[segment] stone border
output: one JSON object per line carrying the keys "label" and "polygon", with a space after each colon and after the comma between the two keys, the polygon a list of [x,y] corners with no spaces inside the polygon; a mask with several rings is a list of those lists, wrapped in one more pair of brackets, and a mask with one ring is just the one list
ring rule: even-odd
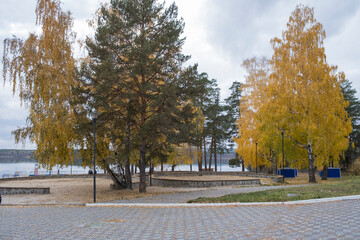
{"label": "stone border", "polygon": [[245,177],[260,178],[268,178],[272,179],[275,183],[280,182],[282,182],[283,178],[284,177],[276,175],[270,174],[261,173],[245,172],[224,172],[204,171],[199,172],[191,171],[176,171],[172,172],[154,172],[153,175],[154,179],[158,176],[191,176],[212,175],[218,175],[239,176]]}
{"label": "stone border", "polygon": [[0,187],[0,195],[6,195],[25,194],[50,194],[50,188],[34,188],[16,187]]}
{"label": "stone border", "polygon": [[[235,185],[260,185],[260,178],[268,178],[272,179],[274,183],[282,182],[283,179],[282,176],[278,176],[276,175],[247,172],[220,172],[204,171],[200,172],[188,171],[179,171],[175,172],[157,172],[153,173],[152,178],[152,185],[158,186],[171,187],[195,187],[199,188],[204,187],[211,187]],[[201,180],[185,180],[169,179],[165,176],[202,176],[205,175],[217,175],[228,176],[251,177],[255,179],[230,180],[207,180],[209,181]]]}
{"label": "stone border", "polygon": [[254,179],[232,180],[207,180],[209,181],[201,180],[178,180],[174,179],[158,178],[154,177],[153,179],[152,177],[152,184],[156,186],[171,187],[193,187],[197,188],[208,187],[227,186],[234,185],[259,185],[260,183],[260,179]]}

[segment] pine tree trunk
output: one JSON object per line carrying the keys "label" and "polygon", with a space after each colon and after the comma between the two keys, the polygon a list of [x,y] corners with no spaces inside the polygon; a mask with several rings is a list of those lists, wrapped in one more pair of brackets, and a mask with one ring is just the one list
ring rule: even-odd
{"label": "pine tree trunk", "polygon": [[328,167],[326,163],[323,168],[322,180],[327,180],[328,172]]}
{"label": "pine tree trunk", "polygon": [[213,149],[213,138],[214,140],[213,136],[211,139],[210,150],[209,164],[209,168],[208,168],[210,172],[211,170],[212,159]]}
{"label": "pine tree trunk", "polygon": [[134,175],[135,173],[134,164],[131,164],[131,174]]}
{"label": "pine tree trunk", "polygon": [[216,140],[214,140],[214,158],[215,164],[214,162],[215,166],[215,172],[217,172],[217,151],[216,144]]}
{"label": "pine tree trunk", "polygon": [[205,171],[207,171],[207,163],[206,148],[206,143],[205,136],[203,137],[204,147],[203,145],[204,149],[204,161]]}
{"label": "pine tree trunk", "polygon": [[126,188],[128,189],[132,189],[132,178],[130,168],[130,149],[131,145],[130,140],[130,136],[131,132],[130,131],[130,126],[131,128],[130,122],[127,122],[126,134],[125,147],[126,160],[125,163],[125,170]]}
{"label": "pine tree trunk", "polygon": [[152,171],[153,173],[152,164],[152,160],[150,157],[149,171],[149,186],[152,186]]}
{"label": "pine tree trunk", "polygon": [[200,153],[198,159],[198,168],[199,172],[202,171],[202,144],[200,144],[200,148],[198,149]]}
{"label": "pine tree trunk", "polygon": [[308,157],[309,167],[308,172],[309,170],[309,182],[312,183],[316,183],[315,173],[314,164],[314,158],[312,149],[311,144],[308,144],[307,148],[308,152]]}
{"label": "pine tree trunk", "polygon": [[145,176],[146,161],[145,156],[146,158],[146,149],[144,141],[146,140],[142,139],[142,142],[140,146],[140,158],[139,163],[140,175],[139,192],[141,193],[145,193],[146,191],[146,174]]}
{"label": "pine tree trunk", "polygon": [[163,172],[163,162],[161,160],[161,172]]}

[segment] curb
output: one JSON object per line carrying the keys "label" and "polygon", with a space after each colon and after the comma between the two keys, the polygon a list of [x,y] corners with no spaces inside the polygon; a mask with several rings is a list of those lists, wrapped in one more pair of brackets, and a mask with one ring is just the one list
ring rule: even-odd
{"label": "curb", "polygon": [[347,196],[328,198],[314,199],[294,201],[284,202],[255,202],[243,203],[239,202],[233,203],[88,203],[84,205],[87,207],[149,207],[153,208],[159,207],[157,208],[174,207],[226,207],[243,206],[259,206],[282,205],[299,205],[319,203],[323,203],[339,201],[354,200],[360,200],[360,195],[354,195],[352,196]]}
{"label": "curb", "polygon": [[85,207],[86,205],[87,204],[79,203],[68,203],[70,204],[63,203],[65,204],[57,203],[42,203],[36,204],[38,203],[30,204],[17,204],[8,203],[4,204],[0,204],[0,207],[53,207],[53,206],[57,207],[61,206],[70,207]]}

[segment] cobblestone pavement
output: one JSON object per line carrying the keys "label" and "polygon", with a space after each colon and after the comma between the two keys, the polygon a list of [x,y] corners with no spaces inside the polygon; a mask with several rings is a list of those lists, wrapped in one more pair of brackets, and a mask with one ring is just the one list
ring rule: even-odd
{"label": "cobblestone pavement", "polygon": [[360,200],[348,200],[344,201],[287,206],[283,205],[260,206],[222,207],[167,208],[106,207],[33,206],[21,207],[0,206],[0,239],[360,239],[359,223],[360,219]]}
{"label": "cobblestone pavement", "polygon": [[230,194],[245,193],[260,191],[271,190],[269,189],[288,188],[292,187],[307,186],[305,185],[289,185],[287,186],[264,186],[258,187],[260,186],[250,187],[224,187],[216,189],[210,190],[210,189],[199,191],[179,193],[168,194],[164,194],[155,196],[147,197],[132,199],[112,201],[112,203],[186,203],[187,201],[201,197],[218,197]]}

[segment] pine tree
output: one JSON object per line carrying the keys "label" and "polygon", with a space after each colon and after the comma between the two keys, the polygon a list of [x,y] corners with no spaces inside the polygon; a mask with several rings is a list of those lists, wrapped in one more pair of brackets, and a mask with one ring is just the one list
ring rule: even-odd
{"label": "pine tree", "polygon": [[229,97],[225,99],[225,103],[226,103],[225,107],[226,115],[226,119],[228,123],[228,142],[232,142],[234,137],[237,137],[237,128],[235,123],[238,118],[240,114],[239,108],[242,94],[241,90],[242,84],[241,82],[235,81],[234,81],[229,89],[231,92]]}
{"label": "pine tree", "polygon": [[360,100],[356,96],[356,90],[352,87],[352,83],[348,80],[346,80],[340,84],[344,98],[349,104],[346,108],[348,115],[351,119],[352,127],[352,131],[349,136],[349,146],[346,152],[342,163],[345,167],[349,167],[354,159],[359,155],[358,151],[360,144]]}
{"label": "pine tree", "polygon": [[209,159],[209,168],[208,166],[209,172],[212,168],[212,157],[214,153],[215,161],[214,165],[215,167],[215,171],[217,171],[217,161],[216,156],[217,150],[217,146],[221,141],[224,135],[222,131],[223,129],[221,125],[222,125],[221,117],[222,115],[222,106],[220,106],[220,89],[214,86],[217,86],[216,81],[213,80],[213,84],[212,85],[216,88],[213,88],[211,92],[212,94],[212,98],[206,109],[205,113],[206,120],[207,118],[206,125],[206,129],[208,133],[210,139],[209,154],[210,152]]}
{"label": "pine tree", "polygon": [[[182,19],[177,18],[178,8],[174,3],[167,8],[153,0],[111,0],[109,7],[103,6],[98,17],[95,39],[88,39],[87,45],[91,59],[91,66],[94,73],[93,80],[95,101],[94,106],[106,109],[106,104],[110,103],[113,96],[119,118],[130,123],[135,130],[131,135],[134,148],[139,150],[140,183],[139,192],[146,192],[145,177],[145,167],[147,163],[147,156],[153,148],[158,148],[164,144],[167,135],[174,131],[175,124],[181,111],[179,106],[183,104],[180,100],[178,89],[178,81],[181,70],[181,66],[188,58],[181,53],[181,48],[184,42],[180,37],[184,26]],[[132,114],[127,115],[129,106],[132,110]]]}

